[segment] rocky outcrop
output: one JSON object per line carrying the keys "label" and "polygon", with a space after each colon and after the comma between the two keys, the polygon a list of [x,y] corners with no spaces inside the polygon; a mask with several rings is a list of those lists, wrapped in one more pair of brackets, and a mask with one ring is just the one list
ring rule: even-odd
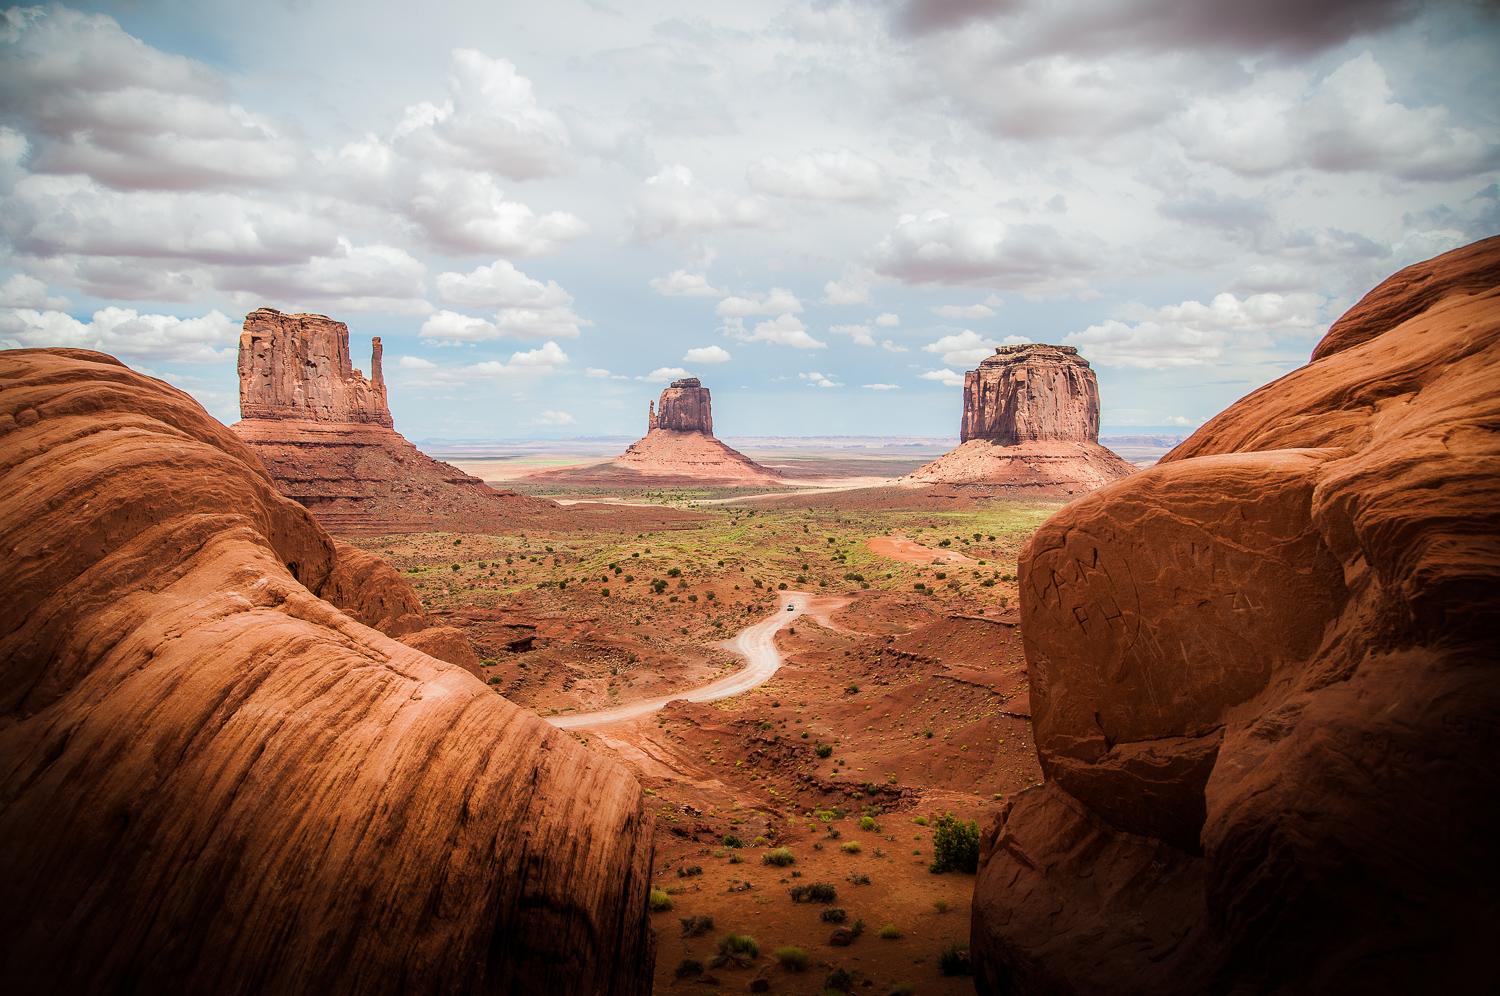
{"label": "rocky outcrop", "polygon": [[672,382],[670,386],[662,391],[658,406],[653,408],[648,405],[648,431],[655,429],[665,429],[681,432],[694,432],[713,436],[710,390],[702,387],[699,378],[686,378]]}
{"label": "rocky outcrop", "polygon": [[1070,495],[1091,491],[1133,472],[1134,467],[1099,443],[1100,405],[1097,380],[1089,364],[1074,347],[1029,344],[1001,347],[966,374],[960,446],[901,479],[907,484],[978,486],[998,494],[1020,491],[1033,494]]}
{"label": "rocky outcrop", "polygon": [[1097,443],[1100,423],[1100,404],[1097,380],[1088,362],[1079,356],[1075,347],[1040,344],[1001,346],[965,376],[961,442],[980,439],[1004,446],[1046,440]]}
{"label": "rocky outcrop", "polygon": [[350,364],[347,325],[318,315],[285,315],[265,307],[248,315],[240,341],[239,368],[242,420],[231,427],[259,456],[283,493],[309,509],[326,527],[341,535],[372,535],[445,529],[494,533],[512,531],[560,509],[554,502],[496,489],[450,465],[425,455],[393,429],[381,367],[381,344],[374,338],[370,381]]}
{"label": "rocky outcrop", "polygon": [[645,910],[653,845],[638,786],[625,770],[501,698],[465,672],[392,640],[319,597],[322,592],[397,630],[415,605],[387,576],[383,595],[339,590],[363,569],[342,572],[344,553],[304,509],[281,496],[249,448],[184,394],[100,354],[71,350],[0,351],[0,595],[8,609],[0,618],[0,969],[10,992],[646,993],[654,957]]}
{"label": "rocky outcrop", "polygon": [[1151,467],[1068,506],[1039,528],[1020,558],[1022,616],[1038,754],[1049,783],[1022,795],[987,831],[971,929],[979,988],[985,994],[1465,991],[1490,985],[1487,939],[1500,927],[1500,862],[1488,836],[1500,815],[1500,652],[1500,298],[1500,237],[1406,269],[1375,289],[1332,328],[1308,365],[1245,397]]}

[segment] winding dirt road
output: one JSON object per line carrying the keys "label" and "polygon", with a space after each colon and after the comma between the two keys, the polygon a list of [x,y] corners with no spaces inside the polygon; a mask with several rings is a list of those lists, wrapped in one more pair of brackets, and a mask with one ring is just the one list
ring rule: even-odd
{"label": "winding dirt road", "polygon": [[816,595],[788,590],[780,596],[774,615],[741,631],[734,639],[723,644],[726,648],[746,658],[746,667],[708,684],[689,690],[637,701],[600,711],[542,718],[556,727],[566,729],[604,726],[650,714],[662,708],[667,702],[682,699],[694,702],[712,701],[744,692],[769,680],[781,666],[783,659],[775,645],[775,633],[805,614],[829,629],[839,629],[830,618],[833,612],[849,604],[853,600],[846,596]]}

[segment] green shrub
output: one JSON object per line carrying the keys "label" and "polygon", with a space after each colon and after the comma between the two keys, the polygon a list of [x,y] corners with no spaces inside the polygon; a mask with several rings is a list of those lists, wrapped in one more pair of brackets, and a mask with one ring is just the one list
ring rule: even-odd
{"label": "green shrub", "polygon": [[829,908],[822,911],[820,919],[826,922],[841,923],[845,921],[846,917],[846,911],[841,908]]}
{"label": "green shrub", "polygon": [[815,902],[827,904],[835,902],[837,898],[837,891],[834,885],[826,883],[813,883],[796,886],[789,889],[789,894],[794,902]]}
{"label": "green shrub", "polygon": [[876,829],[876,822],[871,816],[863,816],[860,821],[860,826],[862,830],[868,831],[872,831]]}
{"label": "green shrub", "polygon": [[750,935],[730,934],[719,940],[718,949],[721,956],[742,966],[748,966],[759,954],[758,942]]}
{"label": "green shrub", "polygon": [[767,838],[763,836],[758,836],[751,842],[753,847],[766,847],[769,843]]}
{"label": "green shrub", "polygon": [[682,929],[682,937],[698,937],[714,928],[714,920],[713,916],[696,915],[688,918],[681,918]]}
{"label": "green shrub", "polygon": [[949,907],[948,901],[944,898],[939,897],[933,900],[932,904],[938,913],[945,913]]}
{"label": "green shrub", "polygon": [[679,963],[675,970],[676,977],[680,979],[690,976],[702,975],[704,968],[703,963],[697,960],[690,958],[684,958]]}
{"label": "green shrub", "polygon": [[[914,985],[907,981],[898,981],[892,983],[888,992],[890,996],[915,996],[916,990]],[[948,545],[946,541],[939,545]]]}
{"label": "green shrub", "polygon": [[884,939],[895,939],[902,937],[900,929],[893,924],[887,924],[880,929],[879,936]]}
{"label": "green shrub", "polygon": [[849,854],[857,854],[862,851],[862,847],[858,841],[849,841],[841,845],[842,851]]}
{"label": "green shrub", "polygon": [[916,825],[925,827],[929,825],[928,821],[925,817],[918,815],[911,821]]}
{"label": "green shrub", "polygon": [[831,970],[825,979],[824,985],[827,990],[843,993],[851,991],[854,987],[854,980],[848,971],[840,967]]}
{"label": "green shrub", "polygon": [[694,877],[702,874],[703,870],[701,866],[694,865],[689,867],[679,867],[677,873],[679,877]]}
{"label": "green shrub", "polygon": [[785,968],[799,972],[806,970],[809,960],[808,954],[804,949],[794,946],[783,946],[774,950],[774,958]]}
{"label": "green shrub", "polygon": [[861,919],[856,919],[850,928],[855,937],[861,935],[865,929],[865,922]]}
{"label": "green shrub", "polygon": [[832,745],[826,744],[818,744],[815,750],[816,753],[819,758],[827,758],[832,755],[833,749]]}
{"label": "green shrub", "polygon": [[945,976],[957,976],[971,974],[971,964],[966,943],[957,942],[945,948],[940,954],[939,963],[940,972]]}
{"label": "green shrub", "polygon": [[949,813],[939,818],[933,835],[934,847],[934,860],[928,869],[933,873],[941,873],[954,869],[971,874],[977,873],[979,850],[979,829],[975,821],[961,822]]}
{"label": "green shrub", "polygon": [[659,912],[673,909],[673,902],[669,894],[660,889],[652,888],[649,894],[648,907],[651,912]]}
{"label": "green shrub", "polygon": [[765,853],[762,858],[763,863],[780,867],[785,867],[794,863],[796,859],[792,851],[784,846]]}
{"label": "green shrub", "polygon": [[737,835],[729,834],[722,837],[722,843],[724,847],[733,848],[737,849],[743,847],[743,842]]}

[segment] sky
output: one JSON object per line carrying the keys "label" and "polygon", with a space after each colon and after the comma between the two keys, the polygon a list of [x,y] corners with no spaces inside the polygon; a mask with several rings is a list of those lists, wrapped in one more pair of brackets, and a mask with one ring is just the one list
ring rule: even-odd
{"label": "sky", "polygon": [[1099,374],[1105,432],[1187,430],[1304,362],[1331,321],[1396,269],[1500,231],[1500,4],[1406,0],[1046,0],[877,0],[511,3],[132,1],[8,8],[0,21],[0,345],[97,348],[187,391],[226,424],[239,418],[235,357],[244,314],[262,306],[328,315],[349,324],[356,363],[368,373],[369,337],[380,335],[396,428],[413,439],[486,440],[644,434],[646,405],[672,379],[694,375],[713,391],[718,435],[957,435],[964,373],[998,345],[1032,341],[1076,346]]}

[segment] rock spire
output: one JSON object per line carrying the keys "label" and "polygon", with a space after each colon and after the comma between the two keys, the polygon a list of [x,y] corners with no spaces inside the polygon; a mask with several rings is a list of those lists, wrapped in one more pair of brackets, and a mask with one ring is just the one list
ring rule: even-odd
{"label": "rock spire", "polygon": [[701,386],[699,378],[685,378],[672,382],[670,386],[662,391],[659,402],[654,409],[648,409],[648,430],[665,429],[682,432],[695,432],[713,436],[710,390]]}
{"label": "rock spire", "polygon": [[382,347],[378,336],[372,340],[372,377],[367,380],[351,363],[348,325],[323,316],[309,314],[287,315],[268,307],[248,314],[241,334],[238,367],[242,418],[291,419],[339,423],[357,423],[393,427],[381,365]]}
{"label": "rock spire", "polygon": [[1049,440],[1098,443],[1100,416],[1099,392],[1095,373],[1074,347],[1037,344],[1002,346],[965,376],[961,442],[979,438],[1003,445]]}

